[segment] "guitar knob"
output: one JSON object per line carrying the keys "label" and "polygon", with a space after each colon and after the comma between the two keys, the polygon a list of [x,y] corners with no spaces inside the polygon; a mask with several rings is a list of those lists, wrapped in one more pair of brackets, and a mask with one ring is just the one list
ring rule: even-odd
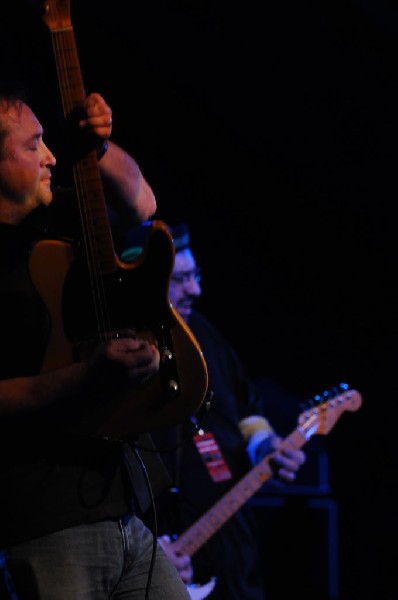
{"label": "guitar knob", "polygon": [[163,363],[170,362],[172,362],[171,361],[173,357],[172,353],[170,349],[166,347],[162,351],[162,357],[161,355],[162,361]]}
{"label": "guitar knob", "polygon": [[178,383],[174,380],[169,380],[168,385],[169,390],[171,394],[172,395],[174,396],[178,394],[179,388]]}

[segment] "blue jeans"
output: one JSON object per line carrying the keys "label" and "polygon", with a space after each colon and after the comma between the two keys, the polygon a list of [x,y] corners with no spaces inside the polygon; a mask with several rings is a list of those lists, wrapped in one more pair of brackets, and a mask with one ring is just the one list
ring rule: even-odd
{"label": "blue jeans", "polygon": [[137,516],[130,516],[120,520],[112,520],[74,527],[67,529],[0,551],[0,564],[2,579],[0,590],[0,599],[15,600],[188,600],[190,597],[179,575],[158,543],[156,553],[156,557],[148,594],[146,594],[153,550],[153,535]]}

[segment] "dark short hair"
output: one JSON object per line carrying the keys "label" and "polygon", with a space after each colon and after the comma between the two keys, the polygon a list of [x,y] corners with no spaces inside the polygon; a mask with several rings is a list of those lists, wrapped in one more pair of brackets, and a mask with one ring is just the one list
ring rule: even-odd
{"label": "dark short hair", "polygon": [[[121,255],[122,260],[128,262],[134,260],[142,251],[145,245],[152,223],[150,219],[138,226],[128,232],[125,239],[124,248]],[[190,247],[190,239],[189,228],[187,224],[183,223],[175,226],[167,226],[171,234],[176,252],[179,252]]]}
{"label": "dark short hair", "polygon": [[[21,107],[26,100],[27,95],[24,87],[22,83],[18,81],[8,80],[0,80],[0,103],[3,107],[3,109],[0,113],[6,113],[12,106]],[[7,134],[7,130],[0,118],[0,158],[2,153],[3,141]]]}
{"label": "dark short hair", "polygon": [[181,223],[174,226],[169,226],[169,230],[170,230],[173,240],[176,252],[178,252],[190,247],[190,234],[188,225],[185,223]]}

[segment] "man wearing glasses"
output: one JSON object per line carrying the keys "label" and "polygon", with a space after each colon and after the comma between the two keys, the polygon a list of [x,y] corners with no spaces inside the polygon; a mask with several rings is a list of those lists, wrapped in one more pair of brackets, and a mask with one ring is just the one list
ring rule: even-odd
{"label": "man wearing glasses", "polygon": [[[207,364],[210,390],[212,394],[211,407],[199,424],[197,414],[178,426],[153,432],[152,436],[163,460],[169,469],[174,485],[172,491],[158,497],[157,502],[158,534],[178,534],[187,529],[258,462],[267,454],[275,450],[274,475],[279,481],[292,482],[305,459],[303,451],[277,451],[281,439],[261,412],[263,402],[259,392],[246,375],[238,356],[227,340],[206,317],[192,307],[201,294],[201,274],[190,245],[189,227],[185,224],[170,228],[175,248],[175,260],[169,286],[169,296],[171,303],[187,324],[199,343]],[[246,504],[221,527],[192,558],[193,582],[204,585],[214,577],[217,583],[208,598],[222,600],[264,600],[265,596],[259,557],[259,541],[256,537],[256,523],[250,507]],[[133,232],[128,238],[127,249],[122,257],[125,261],[142,235]],[[173,561],[172,543],[164,536],[160,541],[168,556]],[[204,433],[212,450],[204,452],[198,432]]]}

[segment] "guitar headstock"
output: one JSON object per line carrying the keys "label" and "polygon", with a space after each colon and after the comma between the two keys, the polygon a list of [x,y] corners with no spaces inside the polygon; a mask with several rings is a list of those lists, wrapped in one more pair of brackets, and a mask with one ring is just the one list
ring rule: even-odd
{"label": "guitar headstock", "polygon": [[358,410],[362,403],[362,396],[356,389],[348,389],[347,384],[340,384],[340,391],[334,390],[331,392],[324,392],[322,396],[315,396],[313,402],[312,406],[299,415],[298,422],[300,430],[308,440],[313,434],[328,434],[343,412],[348,411],[352,412]]}
{"label": "guitar headstock", "polygon": [[43,9],[43,20],[51,31],[55,31],[72,27],[70,8],[70,0],[46,0],[41,2]]}

